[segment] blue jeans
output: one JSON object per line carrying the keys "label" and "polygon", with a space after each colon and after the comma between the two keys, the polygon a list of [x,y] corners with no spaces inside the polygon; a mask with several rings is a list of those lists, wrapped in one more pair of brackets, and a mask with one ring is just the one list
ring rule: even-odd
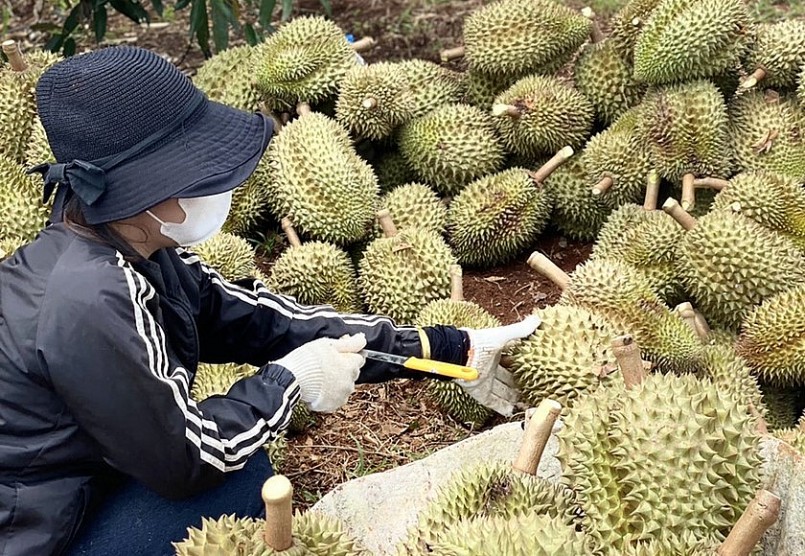
{"label": "blue jeans", "polygon": [[250,458],[243,469],[231,473],[224,483],[210,490],[183,500],[173,501],[165,499],[135,481],[128,481],[108,495],[94,512],[88,516],[65,556],[112,556],[126,554],[141,556],[176,556],[171,542],[178,542],[187,537],[187,527],[201,527],[201,517],[209,517],[215,519],[225,514],[235,514],[239,517],[263,518],[265,514],[261,494],[262,484],[274,473],[265,451],[260,449]]}

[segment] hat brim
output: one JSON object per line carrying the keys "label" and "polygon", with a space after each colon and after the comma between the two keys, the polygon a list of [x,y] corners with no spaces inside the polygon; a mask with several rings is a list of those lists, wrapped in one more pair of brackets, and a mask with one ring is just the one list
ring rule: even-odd
{"label": "hat brim", "polygon": [[200,197],[226,192],[244,183],[255,170],[272,137],[273,121],[260,113],[250,113],[209,100],[177,130],[137,157],[111,169],[106,173],[107,189],[102,196],[116,199],[113,208],[107,203],[99,203],[105,208],[96,215],[93,206],[85,207],[85,217],[90,224],[119,220],[136,215],[172,197]]}

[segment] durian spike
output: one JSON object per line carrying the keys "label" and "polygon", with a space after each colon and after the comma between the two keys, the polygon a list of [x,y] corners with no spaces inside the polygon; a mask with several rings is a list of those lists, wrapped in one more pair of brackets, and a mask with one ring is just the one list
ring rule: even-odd
{"label": "durian spike", "polygon": [[672,198],[668,198],[665,202],[662,207],[663,210],[670,215],[687,231],[692,230],[697,224],[696,219],[689,214],[683,209],[676,200]]}
{"label": "durian spike", "polygon": [[564,291],[570,282],[570,276],[562,270],[544,255],[538,252],[533,252],[527,261],[529,266],[550,280]]}
{"label": "durian spike", "polygon": [[24,59],[16,41],[10,39],[2,42],[2,47],[3,51],[6,55],[13,70],[17,72],[21,72],[26,70],[28,66]]}
{"label": "durian spike", "polygon": [[684,302],[674,307],[673,312],[679,316],[685,323],[689,325],[694,332],[698,333],[694,311],[692,306],[690,302]]}
{"label": "durian spike", "polygon": [[501,116],[506,115],[513,118],[518,118],[522,116],[522,110],[518,107],[513,105],[505,104],[495,104],[492,108],[492,114],[497,117]]}
{"label": "durian spike", "polygon": [[690,211],[695,205],[695,188],[694,184],[695,176],[689,173],[683,176],[682,183],[682,190],[681,207],[686,211]]}
{"label": "durian spike", "polygon": [[767,73],[763,68],[757,68],[747,79],[740,83],[740,88],[746,90],[750,89],[754,87],[762,80],[766,77]]}
{"label": "durian spike", "polygon": [[768,425],[766,421],[758,410],[753,402],[749,401],[748,403],[749,407],[749,411],[751,415],[755,418],[757,422],[756,429],[759,434],[768,434]]}
{"label": "durian spike", "polygon": [[724,542],[717,550],[718,556],[748,556],[752,551],[764,533],[778,518],[781,506],[781,499],[773,493],[762,488],[756,494],[732,529]]}
{"label": "durian spike", "polygon": [[302,116],[308,114],[312,112],[311,108],[309,104],[305,102],[299,102],[296,107],[296,111],[299,116]]}
{"label": "durian spike", "polygon": [[612,177],[606,176],[599,181],[592,189],[592,195],[600,195],[604,193],[610,189],[614,185],[614,181]]}
{"label": "durian spike", "polygon": [[463,46],[443,50],[440,53],[440,58],[442,62],[447,62],[451,60],[463,57],[465,54],[465,47]]}
{"label": "durian spike", "polygon": [[729,186],[729,181],[727,180],[716,178],[698,178],[694,180],[694,186],[697,188],[707,188],[715,190],[720,191],[724,189]]}
{"label": "durian spike", "polygon": [[377,41],[371,37],[363,37],[363,38],[354,42],[350,45],[352,49],[356,52],[363,52],[372,48],[376,45]]}
{"label": "durian spike", "polygon": [[293,546],[292,525],[292,498],[293,488],[288,478],[283,475],[274,475],[264,482],[261,493],[265,506],[266,518],[265,522],[264,537],[266,544],[276,551],[283,551]]}
{"label": "durian spike", "polygon": [[639,347],[634,340],[632,336],[627,334],[616,337],[612,341],[612,348],[613,354],[617,360],[627,388],[631,388],[641,383],[645,377],[645,368],[641,356]]}
{"label": "durian spike", "polygon": [[659,194],[660,182],[659,175],[656,170],[651,170],[647,177],[647,185],[643,208],[648,211],[653,211],[657,209],[657,203]]}
{"label": "durian spike", "polygon": [[281,221],[281,226],[283,230],[286,234],[291,247],[299,247],[302,245],[300,239],[295,230],[291,221],[288,217],[284,217]]}
{"label": "durian spike", "polygon": [[532,179],[541,184],[558,168],[573,156],[574,152],[573,148],[569,146],[565,146],[535,172],[528,172]]}
{"label": "durian spike", "polygon": [[361,106],[365,109],[370,110],[375,108],[378,106],[378,102],[376,98],[372,97],[367,97],[362,101]]}
{"label": "durian spike", "polygon": [[376,216],[383,232],[386,237],[392,237],[396,236],[398,232],[388,209],[382,209],[376,213]]}
{"label": "durian spike", "polygon": [[594,43],[598,43],[602,42],[605,38],[604,34],[595,20],[596,15],[593,9],[589,6],[582,9],[581,12],[582,15],[591,21],[591,41]]}
{"label": "durian spike", "polygon": [[541,458],[555,422],[561,412],[562,406],[557,401],[545,398],[531,416],[524,432],[524,439],[516,459],[512,466],[514,470],[531,475],[535,475]]}
{"label": "durian spike", "polygon": [[451,265],[450,269],[451,281],[451,293],[450,297],[451,301],[464,301],[463,290],[463,278],[462,267],[457,264],[455,265]]}

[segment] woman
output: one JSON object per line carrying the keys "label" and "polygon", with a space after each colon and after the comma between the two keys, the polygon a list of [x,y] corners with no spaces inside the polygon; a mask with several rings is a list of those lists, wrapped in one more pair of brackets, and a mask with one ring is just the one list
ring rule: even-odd
{"label": "woman", "polygon": [[[57,162],[33,168],[44,176],[45,200],[56,190],[51,224],[36,239],[0,265],[0,533],[0,554],[172,554],[171,542],[184,538],[188,526],[199,526],[201,516],[260,515],[259,487],[272,471],[261,447],[286,427],[295,403],[306,403],[312,411],[333,412],[344,404],[357,383],[416,376],[361,357],[363,348],[471,365],[479,369],[479,379],[462,384],[476,399],[504,414],[511,414],[516,399],[497,364],[503,345],[531,333],[539,323],[532,318],[512,326],[485,330],[399,327],[381,316],[336,314],[331,307],[300,306],[293,299],[268,292],[259,280],[228,282],[185,247],[204,241],[220,229],[229,211],[232,190],[252,174],[272,135],[271,120],[208,101],[175,67],[147,50],[122,45],[65,59],[45,72],[36,88],[38,111]],[[196,403],[188,395],[199,361],[247,363],[260,367],[258,374],[238,381],[227,394]]]}

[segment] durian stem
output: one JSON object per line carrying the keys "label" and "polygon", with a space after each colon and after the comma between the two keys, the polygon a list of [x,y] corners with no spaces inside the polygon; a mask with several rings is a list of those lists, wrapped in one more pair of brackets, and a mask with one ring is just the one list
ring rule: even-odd
{"label": "durian stem", "polygon": [[371,37],[363,37],[363,38],[354,42],[350,45],[352,49],[356,52],[363,52],[368,50],[372,48],[376,45],[376,40]]}
{"label": "durian stem", "polygon": [[694,184],[695,176],[689,173],[683,176],[682,183],[682,192],[681,207],[686,211],[688,211],[695,206],[695,188]]}
{"label": "durian stem", "polygon": [[544,182],[550,175],[570,158],[574,155],[574,151],[571,146],[566,146],[559,151],[548,161],[535,172],[529,174],[533,180],[540,184]]}
{"label": "durian stem", "polygon": [[557,401],[545,398],[540,404],[532,415],[524,432],[524,439],[516,459],[512,467],[516,471],[531,475],[536,475],[538,466],[556,420],[561,412],[562,406]]}
{"label": "durian stem", "polygon": [[376,213],[376,216],[385,236],[390,238],[396,236],[398,232],[388,209],[382,209]]}
{"label": "durian stem", "polygon": [[300,239],[295,230],[291,221],[288,217],[284,217],[281,221],[281,226],[283,230],[286,234],[288,238],[289,244],[293,247],[299,247],[302,245]]}
{"label": "durian stem", "polygon": [[451,60],[463,57],[465,54],[465,47],[463,46],[443,50],[440,53],[440,58],[442,62],[447,62]]}
{"label": "durian stem", "polygon": [[305,102],[299,102],[296,107],[296,111],[299,116],[302,116],[308,114],[312,112],[311,108],[309,104]]}
{"label": "durian stem", "polygon": [[748,556],[752,551],[766,530],[773,525],[778,518],[781,506],[781,498],[766,489],[760,489],[749,504],[730,532],[726,540],[717,550],[718,556]]}
{"label": "durian stem", "polygon": [[689,325],[692,330],[698,334],[695,317],[694,311],[692,306],[690,302],[683,302],[676,306],[673,311],[676,314],[687,324]]}
{"label": "durian stem", "polygon": [[696,188],[707,188],[715,190],[720,191],[729,186],[729,181],[727,180],[716,178],[699,178],[693,181]]}
{"label": "durian stem", "polygon": [[592,194],[597,196],[603,194],[607,191],[614,185],[614,181],[612,177],[607,176],[601,179],[592,189]]}
{"label": "durian stem", "polygon": [[595,20],[596,15],[593,9],[589,6],[582,9],[581,12],[582,15],[591,21],[591,32],[590,34],[592,43],[598,43],[602,42],[605,38],[604,33],[603,33]]}
{"label": "durian stem", "polygon": [[660,182],[659,176],[656,170],[651,170],[647,177],[647,185],[643,208],[648,211],[653,211],[657,209],[657,204],[659,192]]}
{"label": "durian stem", "polygon": [[662,207],[663,210],[674,218],[685,230],[689,231],[696,227],[697,223],[696,219],[686,212],[675,199],[670,198],[665,201]]}
{"label": "durian stem", "polygon": [[451,283],[451,292],[450,299],[453,301],[464,301],[463,288],[462,266],[455,264],[457,265],[451,265],[450,269]]}
{"label": "durian stem", "polygon": [[27,70],[27,64],[24,59],[16,41],[10,39],[3,42],[2,47],[3,51],[6,55],[13,70],[17,72],[21,72]]}
{"label": "durian stem", "polygon": [[378,102],[376,98],[372,97],[368,97],[363,100],[361,104],[364,109],[370,110],[375,108],[378,106]]}
{"label": "durian stem", "polygon": [[616,337],[612,341],[613,354],[617,360],[623,376],[624,382],[627,388],[631,388],[641,383],[645,377],[645,371],[639,348],[631,335],[624,335]]}
{"label": "durian stem", "polygon": [[640,27],[642,24],[642,20],[638,17],[636,17],[632,19],[631,23],[633,27]]}
{"label": "durian stem", "polygon": [[694,308],[693,311],[695,322],[696,331],[699,337],[704,341],[708,340],[710,336],[712,331],[709,325],[703,315],[699,311]]}
{"label": "durian stem", "polygon": [[274,551],[283,551],[293,546],[292,525],[292,499],[293,487],[289,480],[284,475],[274,475],[264,483],[261,494],[265,505],[266,521],[265,519],[264,540]]}
{"label": "durian stem", "polygon": [[767,73],[762,67],[759,67],[744,81],[740,84],[740,88],[746,90],[750,89],[754,87],[762,80],[766,77]]}
{"label": "durian stem", "polygon": [[538,252],[533,252],[528,259],[529,266],[550,280],[562,290],[566,289],[570,281],[569,275],[562,270],[544,255]]}
{"label": "durian stem", "polygon": [[495,117],[499,117],[505,115],[514,118],[518,118],[522,116],[522,110],[516,106],[507,104],[495,104],[492,108],[492,113]]}

